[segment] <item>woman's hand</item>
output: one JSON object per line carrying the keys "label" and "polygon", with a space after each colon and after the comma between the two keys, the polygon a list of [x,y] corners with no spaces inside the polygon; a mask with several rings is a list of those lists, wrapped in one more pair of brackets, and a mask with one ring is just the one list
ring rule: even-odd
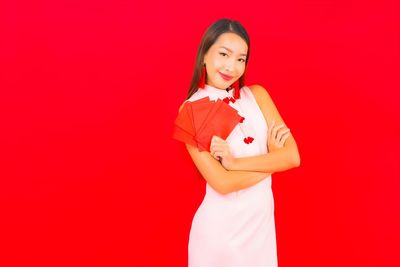
{"label": "woman's hand", "polygon": [[217,136],[213,136],[211,142],[210,149],[210,153],[216,160],[220,161],[223,167],[227,170],[231,170],[234,164],[235,160],[231,154],[229,146],[227,142],[221,138]]}
{"label": "woman's hand", "polygon": [[271,152],[275,151],[283,147],[285,142],[290,135],[290,129],[288,129],[284,124],[276,125],[275,127],[275,121],[273,120],[271,125],[268,130],[268,151]]}

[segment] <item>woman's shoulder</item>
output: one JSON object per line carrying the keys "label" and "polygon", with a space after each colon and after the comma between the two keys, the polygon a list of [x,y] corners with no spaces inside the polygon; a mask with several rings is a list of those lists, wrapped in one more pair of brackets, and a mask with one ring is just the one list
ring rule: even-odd
{"label": "woman's shoulder", "polygon": [[268,94],[267,90],[261,85],[259,84],[255,84],[246,86],[247,87],[251,90],[253,94]]}
{"label": "woman's shoulder", "polygon": [[271,99],[271,98],[268,92],[262,85],[258,84],[254,84],[254,85],[245,86],[249,88],[257,102],[260,105],[264,104],[267,101]]}

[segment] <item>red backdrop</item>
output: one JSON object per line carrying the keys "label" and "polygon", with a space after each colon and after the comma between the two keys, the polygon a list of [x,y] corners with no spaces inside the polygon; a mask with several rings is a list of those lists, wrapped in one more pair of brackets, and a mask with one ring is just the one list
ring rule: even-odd
{"label": "red backdrop", "polygon": [[5,0],[0,3],[0,244],[0,266],[186,266],[188,237],[192,218],[203,197],[205,186],[181,143],[171,139],[172,125],[179,106],[185,100],[199,42],[204,31],[216,19],[227,17],[240,20],[250,33],[252,49],[248,69],[247,84],[262,84],[269,92],[297,142],[302,160],[299,168],[273,175],[279,266],[350,266],[400,266],[398,254],[400,216],[399,127],[399,73],[400,51],[399,5],[397,1],[282,1],[278,3],[231,1],[227,2],[133,1],[19,1]]}

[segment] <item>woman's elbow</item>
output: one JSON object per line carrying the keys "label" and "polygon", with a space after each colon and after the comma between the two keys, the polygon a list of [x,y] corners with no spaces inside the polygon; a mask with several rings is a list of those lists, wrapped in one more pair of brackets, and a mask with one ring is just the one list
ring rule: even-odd
{"label": "woman's elbow", "polygon": [[217,190],[217,192],[221,194],[222,195],[226,195],[230,193],[235,192],[236,190],[230,182],[229,184],[229,180],[224,180],[226,181],[221,181]]}
{"label": "woman's elbow", "polygon": [[229,194],[230,193],[234,191],[235,191],[233,187],[232,189],[231,183],[230,185],[227,180],[225,182],[221,181],[217,190],[217,192],[223,195]]}
{"label": "woman's elbow", "polygon": [[211,187],[218,193],[222,195],[225,195],[231,192],[230,188],[228,186],[224,185],[220,185],[216,186],[217,185],[212,185],[210,184]]}
{"label": "woman's elbow", "polygon": [[230,185],[226,179],[224,179],[220,176],[219,175],[218,179],[206,179],[208,183],[214,190],[220,194],[225,195],[231,192],[232,191],[230,187]]}
{"label": "woman's elbow", "polygon": [[292,163],[293,167],[299,167],[301,162],[299,153],[297,152],[292,158]]}

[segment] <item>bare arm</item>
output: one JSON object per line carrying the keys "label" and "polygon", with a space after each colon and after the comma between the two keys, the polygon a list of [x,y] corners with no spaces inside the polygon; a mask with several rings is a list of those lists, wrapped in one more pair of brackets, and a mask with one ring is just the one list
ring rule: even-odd
{"label": "bare arm", "polygon": [[[296,142],[292,134],[290,134],[283,147],[270,152],[267,154],[257,156],[240,158],[235,159],[230,170],[255,171],[271,173],[283,171],[300,166],[300,158]],[[275,120],[276,124],[285,124],[270,96],[266,90],[261,86],[256,85],[249,87],[251,90],[261,110],[268,125],[271,126],[273,120]]]}
{"label": "bare arm", "polygon": [[297,158],[293,157],[293,152],[291,152],[289,148],[286,147],[279,150],[262,155],[249,157],[238,158],[234,159],[234,163],[232,165],[231,170],[251,171],[264,172],[271,173],[284,171],[299,166],[300,162]]}
{"label": "bare arm", "polygon": [[200,152],[197,148],[186,143],[186,147],[193,161],[200,172],[204,178],[213,189],[222,194],[226,194],[240,190],[251,186],[256,184],[269,176],[271,173],[256,172],[244,171],[229,171],[224,168],[219,161],[213,158],[208,151],[204,151]]}

